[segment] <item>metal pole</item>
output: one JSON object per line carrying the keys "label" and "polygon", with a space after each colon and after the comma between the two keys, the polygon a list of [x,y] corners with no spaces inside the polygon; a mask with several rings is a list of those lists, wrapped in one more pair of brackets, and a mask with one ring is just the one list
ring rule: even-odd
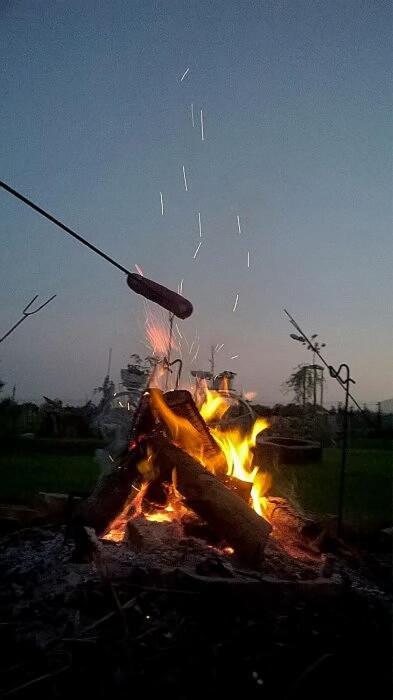
{"label": "metal pole", "polygon": [[112,353],[112,348],[109,349],[108,363],[107,370],[107,375],[105,376],[110,376],[111,367]]}
{"label": "metal pole", "polygon": [[[341,466],[339,480],[338,502],[337,515],[337,533],[339,537],[342,533],[345,487],[346,470],[348,450],[348,418],[349,388],[349,384],[354,382],[350,376],[350,368],[346,363],[342,363],[336,372],[332,366],[330,369],[331,376],[337,379],[340,379],[345,386],[345,398],[343,420],[343,435],[341,461]],[[339,376],[343,369],[345,372],[345,378]]]}
{"label": "metal pole", "polygon": [[[311,350],[314,350],[317,355],[329,371],[330,372],[331,367],[324,358],[309,338],[308,338],[300,327],[286,309],[283,310],[289,318],[292,324],[297,330],[301,335],[308,345]],[[349,397],[359,410],[367,419],[372,426],[373,423],[359,404],[352,394],[348,392]],[[344,390],[346,389],[345,384],[340,377],[333,375],[330,376],[334,376],[340,385]],[[349,380],[354,383],[355,383],[353,379]]]}
{"label": "metal pole", "polygon": [[172,340],[173,334],[173,325],[174,315],[170,313],[169,316],[169,334],[168,339],[167,362],[167,369],[165,383],[165,390],[167,389],[170,369],[171,349]]}
{"label": "metal pole", "polygon": [[214,360],[215,352],[215,346],[212,345],[211,348],[211,355],[210,366],[211,364],[212,381],[214,382],[215,363],[215,358]]}
{"label": "metal pole", "polygon": [[313,355],[313,402],[314,414],[316,410],[317,396],[317,385],[316,387],[317,381],[317,372],[315,364],[315,352]]}
{"label": "metal pole", "polygon": [[324,370],[325,369],[321,368],[321,375],[320,396],[320,400],[321,408],[323,408],[324,389],[323,384],[324,386],[324,378],[323,374]]}

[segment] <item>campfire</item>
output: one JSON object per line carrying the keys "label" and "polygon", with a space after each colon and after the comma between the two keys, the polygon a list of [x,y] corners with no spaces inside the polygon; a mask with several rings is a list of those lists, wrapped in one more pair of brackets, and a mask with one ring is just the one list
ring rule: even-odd
{"label": "campfire", "polygon": [[[315,559],[320,557],[320,528],[282,498],[268,496],[272,483],[271,475],[258,458],[257,438],[269,425],[266,419],[233,415],[233,399],[227,390],[210,390],[205,382],[194,398],[185,388],[165,392],[157,386],[151,386],[144,392],[134,415],[127,452],[116,460],[112,472],[101,479],[92,494],[77,512],[76,521],[93,527],[102,539],[114,542],[142,542],[147,524],[170,523],[179,525],[187,533],[203,538],[210,545],[257,571],[263,567],[265,546],[270,535],[293,555]],[[157,375],[153,383],[158,384]]]}

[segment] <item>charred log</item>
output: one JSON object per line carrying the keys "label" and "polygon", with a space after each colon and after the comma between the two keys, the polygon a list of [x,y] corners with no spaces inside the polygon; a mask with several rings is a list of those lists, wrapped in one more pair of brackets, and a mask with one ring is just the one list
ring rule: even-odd
{"label": "charred log", "polygon": [[338,542],[336,538],[332,538],[332,532],[327,523],[308,514],[304,514],[301,510],[295,509],[289,501],[284,498],[278,497],[267,497],[265,505],[265,512],[268,519],[278,540],[282,542],[287,546],[293,545],[303,551],[319,555],[322,552],[331,551],[337,547]]}
{"label": "charred log", "polygon": [[[212,436],[208,427],[200,413],[190,393],[185,390],[173,390],[165,393],[162,398],[165,403],[169,408],[173,416],[184,420],[193,428],[198,438],[198,449],[204,456],[214,467],[215,472],[225,475],[227,470],[227,464],[225,456],[220,447]],[[169,429],[170,436],[178,443],[180,447],[187,450],[187,443],[183,442],[184,437],[188,432],[183,433],[177,429],[173,430],[172,422],[168,420],[168,415],[160,409],[160,405],[161,393],[154,388],[150,393],[153,405],[154,405],[162,423]]]}
{"label": "charred log", "polygon": [[170,480],[174,471],[174,482],[176,488],[184,498],[186,505],[202,518],[220,537],[233,547],[238,557],[247,564],[256,568],[260,568],[263,558],[264,548],[271,529],[270,524],[263,518],[258,515],[236,494],[192,457],[174,445],[159,437],[155,437],[150,440],[156,462],[160,470],[160,477]]}
{"label": "charred log", "polygon": [[82,502],[76,510],[72,520],[72,528],[75,532],[82,526],[93,527],[99,536],[105,534],[116,517],[120,515],[133,492],[132,485],[138,476],[137,465],[141,458],[139,450],[135,449],[124,458],[120,466],[116,466],[110,473],[102,476],[98,481],[94,489],[88,498]]}

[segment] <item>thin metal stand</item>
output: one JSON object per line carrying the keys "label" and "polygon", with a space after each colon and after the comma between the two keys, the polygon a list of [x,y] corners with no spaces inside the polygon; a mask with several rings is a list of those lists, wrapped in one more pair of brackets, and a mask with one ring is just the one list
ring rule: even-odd
{"label": "thin metal stand", "polygon": [[356,384],[350,376],[350,369],[347,363],[342,363],[336,371],[333,366],[329,365],[321,354],[319,346],[307,337],[303,331],[286,309],[284,309],[292,324],[300,334],[300,340],[304,339],[309,349],[318,356],[329,371],[331,377],[336,379],[345,392],[345,402],[343,420],[343,436],[338,498],[337,513],[337,533],[339,536],[342,532],[345,490],[345,482],[348,448],[348,408],[350,398],[360,411],[369,421],[373,425],[349,390],[350,383]]}
{"label": "thin metal stand", "polygon": [[[341,465],[339,483],[337,517],[337,534],[339,537],[342,533],[345,486],[346,469],[348,452],[348,415],[349,391],[349,383],[356,383],[350,376],[350,369],[347,363],[342,363],[336,371],[333,366],[329,366],[329,372],[331,377],[338,379],[345,387],[345,399],[343,419],[343,435],[342,444]],[[342,375],[342,371],[344,371],[345,375]]]}

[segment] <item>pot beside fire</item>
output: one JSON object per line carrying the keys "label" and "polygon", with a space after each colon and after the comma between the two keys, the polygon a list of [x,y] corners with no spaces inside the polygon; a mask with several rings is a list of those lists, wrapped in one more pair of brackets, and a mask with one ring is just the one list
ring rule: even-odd
{"label": "pot beside fire", "polygon": [[293,438],[277,436],[272,436],[266,437],[262,432],[257,438],[254,453],[254,463],[269,465],[304,464],[320,462],[322,458],[322,446],[317,442],[312,441],[300,438]]}

